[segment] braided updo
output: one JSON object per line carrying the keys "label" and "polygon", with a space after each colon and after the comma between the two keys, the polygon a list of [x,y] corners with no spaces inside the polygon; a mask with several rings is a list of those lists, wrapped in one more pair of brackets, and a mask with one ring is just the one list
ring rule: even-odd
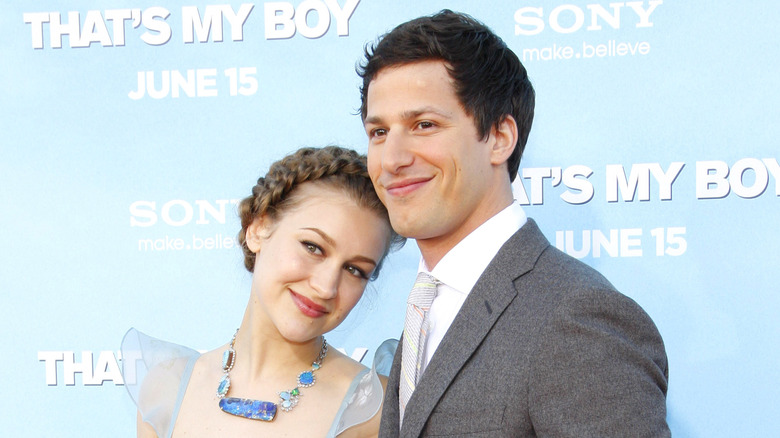
{"label": "braided updo", "polygon": [[[264,215],[273,223],[278,220],[283,213],[296,205],[301,201],[295,190],[300,184],[308,182],[318,182],[342,191],[359,206],[370,209],[389,222],[387,210],[376,195],[367,170],[366,157],[353,150],[335,146],[329,146],[321,148],[303,148],[273,163],[264,177],[260,177],[252,190],[252,195],[245,198],[239,203],[239,214],[241,221],[241,229],[238,236],[245,258],[243,263],[248,271],[253,272],[256,255],[246,245],[246,232],[255,219]],[[389,250],[401,247],[406,240],[391,230],[384,257]],[[372,279],[378,275],[381,265],[381,260],[372,274]]]}

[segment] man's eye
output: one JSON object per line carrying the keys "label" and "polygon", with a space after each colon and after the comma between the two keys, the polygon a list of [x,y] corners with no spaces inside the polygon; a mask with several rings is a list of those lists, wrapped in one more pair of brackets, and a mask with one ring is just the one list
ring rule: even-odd
{"label": "man's eye", "polygon": [[422,121],[418,123],[418,127],[422,129],[427,129],[431,128],[435,126],[433,122],[427,121]]}
{"label": "man's eye", "polygon": [[381,137],[386,135],[387,131],[384,129],[379,128],[371,131],[371,136],[374,137]]}

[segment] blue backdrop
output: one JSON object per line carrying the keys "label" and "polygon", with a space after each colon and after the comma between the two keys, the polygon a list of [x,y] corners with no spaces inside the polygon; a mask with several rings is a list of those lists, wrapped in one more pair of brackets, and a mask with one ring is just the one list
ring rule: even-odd
{"label": "blue backdrop", "polygon": [[[780,3],[767,0],[741,3],[697,0],[591,1],[428,1],[316,0],[219,4],[112,0],[55,2],[50,0],[0,3],[0,206],[0,289],[3,295],[0,324],[5,355],[0,367],[5,385],[0,414],[7,436],[135,436],[135,410],[122,386],[117,349],[123,333],[132,326],[158,337],[207,351],[226,342],[240,322],[250,284],[234,239],[239,226],[234,208],[272,161],[297,148],[335,143],[365,151],[366,141],[359,116],[358,78],[354,70],[365,44],[401,22],[446,7],[470,13],[498,32],[525,63],[537,92],[536,118],[515,190],[528,215],[536,219],[551,242],[600,270],[623,292],[639,302],[653,318],[665,340],[670,363],[669,424],[677,437],[774,436],[780,425],[776,410],[780,380],[778,270],[780,192],[779,111]],[[368,362],[380,340],[400,335],[406,298],[420,256],[412,242],[390,258],[384,271],[347,322],[329,335],[329,342]]]}

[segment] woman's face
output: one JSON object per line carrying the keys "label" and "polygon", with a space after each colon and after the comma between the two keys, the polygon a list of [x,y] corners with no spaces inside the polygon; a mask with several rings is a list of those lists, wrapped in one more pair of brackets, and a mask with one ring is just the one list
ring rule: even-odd
{"label": "woman's face", "polygon": [[389,223],[373,211],[359,206],[341,191],[318,183],[303,183],[295,191],[301,200],[297,205],[282,213],[273,224],[259,217],[247,230],[247,243],[250,249],[257,254],[252,285],[252,299],[258,301],[267,325],[262,330],[276,331],[289,341],[305,342],[333,329],[343,321],[361,297],[371,275],[385,252],[390,231]]}

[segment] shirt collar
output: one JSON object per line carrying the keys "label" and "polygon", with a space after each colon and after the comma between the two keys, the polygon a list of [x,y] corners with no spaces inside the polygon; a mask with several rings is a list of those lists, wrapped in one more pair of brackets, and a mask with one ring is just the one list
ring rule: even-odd
{"label": "shirt collar", "polygon": [[421,256],[418,272],[427,272],[446,285],[463,294],[468,294],[484,271],[506,241],[526,223],[527,217],[517,200],[485,222],[463,239],[445,255],[432,271],[428,270]]}

